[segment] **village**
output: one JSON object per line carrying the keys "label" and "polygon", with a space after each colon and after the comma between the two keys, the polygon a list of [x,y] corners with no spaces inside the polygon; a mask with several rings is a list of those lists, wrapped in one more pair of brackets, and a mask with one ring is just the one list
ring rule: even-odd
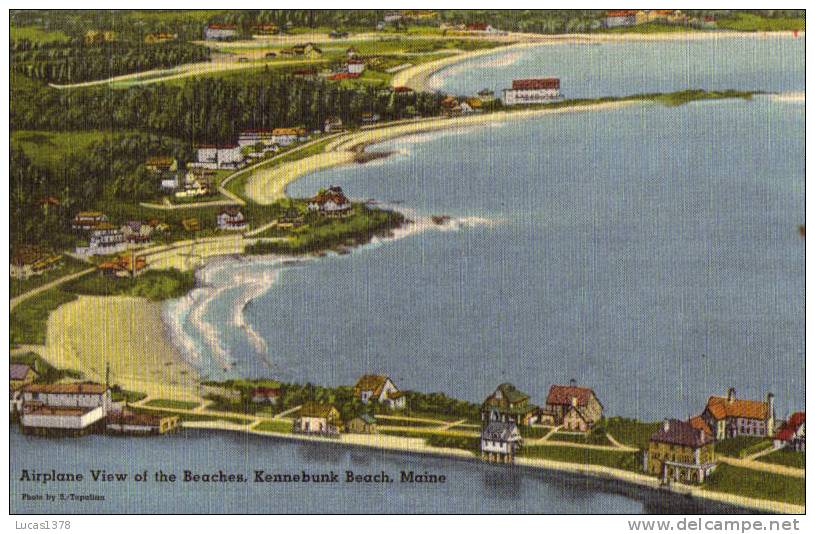
{"label": "village", "polygon": [[[389,375],[363,374],[353,386],[315,390],[268,379],[201,383],[200,390],[201,403],[146,398],[113,400],[114,385],[90,382],[44,383],[32,365],[18,363],[10,365],[10,413],[25,434],[79,436],[91,433],[158,435],[177,430],[181,426],[197,427],[209,420],[225,424],[216,428],[342,443],[355,436],[365,436],[369,446],[396,436],[425,439],[431,450],[452,450],[486,462],[511,465],[524,458],[547,457],[546,452],[570,451],[568,463],[595,463],[645,474],[666,487],[704,485],[722,466],[767,474],[803,477],[803,456],[805,452],[805,412],[796,412],[783,419],[777,417],[773,393],[760,400],[739,398],[735,388],[729,388],[724,395],[711,395],[699,414],[686,420],[669,417],[658,423],[641,423],[608,415],[595,389],[572,380],[567,384],[551,384],[540,407],[531,402],[531,397],[510,383],[501,383],[478,405],[399,389]],[[795,468],[788,461],[797,456],[800,461]]]}

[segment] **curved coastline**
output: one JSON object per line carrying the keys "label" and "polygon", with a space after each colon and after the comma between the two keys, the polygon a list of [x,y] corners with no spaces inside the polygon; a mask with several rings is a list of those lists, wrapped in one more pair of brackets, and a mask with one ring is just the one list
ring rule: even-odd
{"label": "curved coastline", "polygon": [[424,118],[415,120],[397,121],[383,126],[368,128],[342,135],[326,144],[321,153],[266,170],[253,173],[246,182],[245,194],[258,204],[270,204],[286,196],[286,187],[301,177],[320,170],[353,164],[357,158],[368,146],[411,135],[436,131],[461,129],[511,120],[522,120],[539,118],[543,116],[570,113],[600,111],[608,111],[638,104],[645,105],[649,103],[644,100],[631,99],[617,101],[580,105],[567,106],[556,108],[521,109],[447,118]]}

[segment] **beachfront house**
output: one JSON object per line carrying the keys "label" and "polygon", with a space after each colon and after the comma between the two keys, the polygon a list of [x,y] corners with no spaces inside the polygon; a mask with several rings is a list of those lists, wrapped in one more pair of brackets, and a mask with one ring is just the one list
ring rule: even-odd
{"label": "beachfront house", "polygon": [[537,408],[529,402],[529,396],[510,383],[504,383],[499,385],[493,393],[486,398],[481,407],[481,419],[484,424],[495,421],[514,423],[518,425],[532,425],[536,420],[536,414]]}
{"label": "beachfront house", "polygon": [[293,432],[296,433],[316,435],[331,437],[337,437],[341,428],[340,413],[333,405],[329,404],[313,402],[306,402],[302,406],[298,414],[293,423]]}
{"label": "beachfront house", "polygon": [[665,484],[673,481],[683,483],[703,483],[707,477],[715,470],[716,466],[714,455],[714,441],[712,437],[697,429],[687,422],[671,419],[666,419],[658,431],[651,435],[647,449],[644,453],[643,460],[643,470],[651,475],[658,476]]}
{"label": "beachfront house", "polygon": [[368,414],[362,414],[350,420],[346,425],[346,431],[350,433],[363,434],[373,434],[377,433],[377,424],[375,418]]}
{"label": "beachfront house", "polygon": [[104,274],[110,277],[119,278],[125,278],[137,276],[146,270],[148,265],[146,260],[143,256],[123,255],[115,259],[103,262],[99,266],[99,270]]}
{"label": "beachfront house", "polygon": [[56,253],[49,249],[35,245],[21,245],[13,248],[10,257],[10,277],[24,280],[34,276],[40,275],[59,266],[62,260],[62,255]]}
{"label": "beachfront house", "polygon": [[247,222],[241,211],[235,207],[227,207],[220,211],[217,217],[217,225],[220,230],[230,230],[234,231],[239,230],[243,230],[247,228]]}
{"label": "beachfront house", "polygon": [[401,409],[405,407],[405,398],[403,393],[397,388],[392,380],[387,375],[380,375],[369,374],[361,376],[354,387],[354,396],[360,399],[363,404],[375,401],[391,409]]}
{"label": "beachfront house", "polygon": [[332,217],[343,217],[351,214],[352,210],[352,205],[349,199],[345,195],[341,187],[337,186],[332,186],[327,189],[320,190],[316,196],[310,199],[307,207],[310,212],[316,212],[323,216]]}
{"label": "beachfront house", "polygon": [[236,38],[237,34],[237,29],[236,25],[230,24],[210,24],[205,27],[204,34],[204,40],[213,40],[217,41],[230,40]]}
{"label": "beachfront house", "polygon": [[725,397],[711,396],[701,416],[712,429],[715,439],[721,440],[738,436],[758,436],[765,437],[773,435],[775,428],[774,397],[773,393],[768,393],[765,401],[750,400],[737,398],[735,388],[730,387]]}
{"label": "beachfront house", "polygon": [[307,138],[307,134],[305,128],[275,128],[272,132],[272,142],[281,146],[287,146],[299,141],[303,141]]}
{"label": "beachfront house", "polygon": [[627,27],[637,25],[637,10],[612,10],[614,11],[607,11],[604,23],[606,28]]}
{"label": "beachfront house", "polygon": [[109,412],[106,421],[106,432],[114,434],[137,435],[158,435],[170,432],[178,428],[179,424],[179,416],[167,416],[145,413],[136,413],[126,409]]}
{"label": "beachfront house", "polygon": [[46,384],[28,384],[22,388],[22,406],[20,421],[23,432],[36,434],[79,435],[103,428],[105,418],[112,405],[110,390],[106,385],[95,383],[85,382],[80,383]]}
{"label": "beachfront house", "polygon": [[555,77],[547,77],[545,78],[519,79],[513,80],[511,88],[503,90],[503,103],[508,106],[513,105],[534,104],[550,102],[562,98],[562,94],[560,91],[560,79]]}
{"label": "beachfront house", "polygon": [[10,389],[16,391],[27,385],[32,383],[38,376],[37,372],[29,365],[20,363],[11,363],[9,366],[9,383]]}
{"label": "beachfront house", "polygon": [[787,448],[796,451],[805,452],[805,412],[796,412],[791,415],[788,420],[784,422],[780,428],[773,437],[774,448]]}
{"label": "beachfront house", "polygon": [[274,144],[273,129],[251,129],[240,132],[238,139],[238,144],[241,148],[261,144],[268,146]]}
{"label": "beachfront house", "polygon": [[128,245],[124,235],[120,229],[108,223],[99,223],[92,232],[90,238],[88,247],[76,246],[75,254],[82,256],[107,255],[118,253],[124,251]]}
{"label": "beachfront house", "polygon": [[592,389],[587,387],[577,385],[573,378],[568,385],[552,385],[547,396],[545,406],[540,415],[540,422],[563,426],[567,430],[586,432],[595,426],[603,418],[603,406]]}
{"label": "beachfront house", "polygon": [[495,462],[505,463],[509,463],[513,462],[515,456],[522,442],[522,438],[517,425],[513,422],[493,421],[489,421],[481,431],[480,442],[481,455],[483,459]]}

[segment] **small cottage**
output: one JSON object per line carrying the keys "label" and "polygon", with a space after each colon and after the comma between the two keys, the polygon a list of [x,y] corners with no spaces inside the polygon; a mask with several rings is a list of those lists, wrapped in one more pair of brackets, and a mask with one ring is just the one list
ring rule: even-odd
{"label": "small cottage", "polygon": [[509,463],[513,462],[515,456],[522,442],[522,438],[517,425],[513,422],[493,421],[489,421],[482,430],[480,444],[482,458],[491,461],[505,463]]}
{"label": "small cottage", "polygon": [[220,230],[243,230],[247,228],[247,222],[239,208],[231,207],[221,210],[217,218],[217,225]]}
{"label": "small cottage", "polygon": [[375,418],[367,414],[363,414],[350,420],[346,425],[347,432],[361,434],[373,434],[377,433],[377,424]]}
{"label": "small cottage", "polygon": [[358,381],[354,387],[354,396],[359,398],[363,404],[367,404],[372,401],[376,401],[386,406],[390,409],[401,409],[405,407],[405,398],[403,393],[399,391],[391,379],[385,375],[374,375],[363,375]]}
{"label": "small cottage", "polygon": [[293,432],[296,433],[319,435],[330,437],[337,437],[341,428],[340,413],[333,405],[314,402],[306,402],[301,408],[293,424]]}

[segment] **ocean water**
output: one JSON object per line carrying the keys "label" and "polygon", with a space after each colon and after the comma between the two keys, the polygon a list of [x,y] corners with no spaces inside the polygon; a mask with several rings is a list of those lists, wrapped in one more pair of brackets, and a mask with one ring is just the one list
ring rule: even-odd
{"label": "ocean water", "polygon": [[[51,439],[25,436],[15,426],[10,429],[11,450],[36,449],[37,454],[14,454],[10,461],[10,511],[22,514],[163,514],[396,513],[573,513],[651,513],[720,514],[744,511],[731,507],[587,477],[428,456],[343,447],[332,444],[300,442],[228,432],[184,430],[177,434],[151,438],[128,438],[105,436],[90,436],[68,439]],[[270,474],[338,474],[337,483],[254,483],[255,469]],[[84,481],[43,483],[21,480],[24,470],[46,472],[53,470],[60,473],[82,473]],[[184,482],[184,470],[199,475],[242,474],[248,482]],[[445,476],[446,483],[420,485],[401,482],[401,471]],[[393,483],[345,483],[348,470],[358,475],[387,473]],[[128,475],[126,481],[96,482],[91,478],[91,469]],[[177,476],[176,482],[157,482],[154,476],[159,471]],[[54,501],[23,499],[23,495],[41,495],[45,500],[45,494],[56,496]],[[104,500],[77,500],[70,496],[103,496]],[[147,480],[137,482],[132,478],[147,471]]]}
{"label": "ocean water", "polygon": [[[308,196],[321,187],[336,183],[355,199],[372,198],[407,213],[417,223],[394,239],[379,241],[348,254],[283,265],[279,258],[227,259],[205,268],[199,293],[166,307],[174,331],[207,377],[260,376],[331,385],[352,384],[363,372],[387,373],[401,388],[439,391],[478,403],[500,382],[510,381],[542,403],[550,384],[575,379],[594,388],[609,414],[652,420],[700,413],[709,395],[735,387],[740,397],[761,398],[773,391],[779,417],[804,406],[804,242],[797,229],[804,221],[804,100],[759,95],[751,100],[703,101],[675,108],[643,103],[607,111],[560,114],[457,131],[415,135],[372,148],[397,151],[397,155],[368,164],[326,170],[303,177],[288,188],[292,196]],[[778,64],[791,65],[784,91],[803,91],[801,41],[758,39],[728,52],[745,76],[719,82],[728,87],[770,89],[753,82],[770,79]],[[667,55],[676,70],[689,59],[704,63],[709,56]],[[589,47],[563,46],[560,52],[578,62]],[[777,47],[775,61],[750,59],[771,45]],[[536,57],[540,49],[531,49],[514,64],[520,71]],[[443,228],[427,222],[431,214],[454,218]],[[467,71],[451,75],[451,84],[469,84]],[[730,40],[707,42],[708,47],[734,46]],[[637,42],[630,53],[651,54]],[[631,93],[655,89],[634,85]],[[706,70],[721,72],[716,60]]]}
{"label": "ocean water", "polygon": [[561,78],[561,90],[567,98],[591,98],[605,96],[623,96],[638,93],[667,92],[694,88],[712,90],[737,89],[776,92],[804,90],[804,37],[789,33],[778,35],[670,41],[547,45],[486,55],[447,67],[429,78],[429,84],[432,88],[455,94],[473,94],[483,88],[490,88],[499,97],[502,89],[510,87],[512,79],[552,76]]}

